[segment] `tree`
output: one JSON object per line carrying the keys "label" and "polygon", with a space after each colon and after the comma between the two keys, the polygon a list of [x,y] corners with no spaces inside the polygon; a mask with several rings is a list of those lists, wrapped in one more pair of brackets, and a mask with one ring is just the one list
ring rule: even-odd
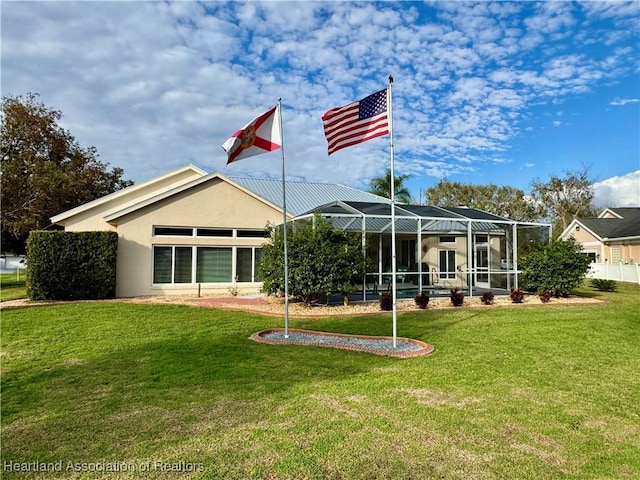
{"label": "tree", "polygon": [[23,251],[27,235],[30,231],[50,226],[50,217],[130,185],[131,181],[122,180],[123,170],[117,167],[108,172],[106,164],[99,161],[95,147],[81,148],[71,133],[58,125],[63,113],[49,108],[38,100],[38,94],[30,93],[25,96],[6,96],[2,98],[0,158],[1,218],[3,243],[13,244],[16,250]]}
{"label": "tree", "polygon": [[528,289],[539,293],[545,290],[550,290],[554,296],[568,296],[571,290],[581,285],[589,268],[590,260],[587,256],[581,253],[582,245],[570,237],[568,240],[556,240],[546,243],[540,243],[521,257],[519,266],[522,270],[522,278],[524,286]]}
{"label": "tree", "polygon": [[497,186],[493,184],[482,185],[464,184],[443,179],[434,186],[429,188],[425,192],[425,204],[446,207],[455,207],[464,206],[481,210],[516,221],[535,221],[540,218],[534,206],[527,198],[522,190],[506,186]]}
{"label": "tree", "polygon": [[544,217],[550,220],[553,224],[554,236],[560,235],[577,216],[585,217],[597,215],[597,211],[592,202],[594,196],[593,181],[590,177],[589,171],[586,167],[579,171],[568,171],[563,178],[555,176],[551,176],[548,182],[544,183],[539,179],[535,179],[531,185],[531,194],[532,198]]}
{"label": "tree", "polygon": [[[369,264],[364,253],[360,236],[333,228],[330,222],[317,215],[313,220],[294,228],[288,224],[287,236],[288,270],[288,291],[290,295],[307,303],[311,303],[327,298],[331,292],[340,292],[346,296],[351,290],[352,286],[361,282]],[[279,294],[284,292],[284,231],[282,227],[268,226],[272,242],[263,247],[257,276],[263,281],[263,291],[270,294]]]}
{"label": "tree", "polygon": [[[385,175],[378,177],[374,177],[369,184],[369,192],[382,197],[391,198],[391,170],[387,168]],[[411,203],[411,195],[408,189],[403,185],[405,181],[409,179],[409,175],[394,176],[394,190],[395,194],[394,197],[396,201],[404,203]]]}

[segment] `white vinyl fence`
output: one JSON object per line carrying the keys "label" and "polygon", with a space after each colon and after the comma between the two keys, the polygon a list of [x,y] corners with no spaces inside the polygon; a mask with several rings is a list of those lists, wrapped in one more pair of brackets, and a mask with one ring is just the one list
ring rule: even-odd
{"label": "white vinyl fence", "polygon": [[620,264],[598,263],[592,263],[589,271],[587,275],[588,278],[593,278],[613,280],[627,282],[640,283],[640,265],[636,264]]}

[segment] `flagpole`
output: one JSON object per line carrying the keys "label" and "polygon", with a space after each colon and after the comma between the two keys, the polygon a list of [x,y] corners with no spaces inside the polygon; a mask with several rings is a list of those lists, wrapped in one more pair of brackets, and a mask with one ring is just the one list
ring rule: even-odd
{"label": "flagpole", "polygon": [[389,74],[389,82],[387,96],[387,105],[390,141],[390,166],[391,180],[390,184],[391,192],[391,212],[392,234],[392,288],[393,304],[392,308],[393,328],[393,349],[397,348],[397,302],[396,253],[395,203],[395,187],[394,164],[393,124],[392,113],[392,91],[393,77]]}
{"label": "flagpole", "polygon": [[287,338],[289,337],[288,321],[289,313],[288,276],[288,258],[287,235],[287,219],[285,170],[285,165],[284,144],[282,124],[281,102],[281,98],[278,98],[279,125],[280,129],[281,139],[282,177],[283,218],[284,238],[284,273],[285,289],[284,293],[285,297],[284,304],[284,314],[285,330],[284,337]]}

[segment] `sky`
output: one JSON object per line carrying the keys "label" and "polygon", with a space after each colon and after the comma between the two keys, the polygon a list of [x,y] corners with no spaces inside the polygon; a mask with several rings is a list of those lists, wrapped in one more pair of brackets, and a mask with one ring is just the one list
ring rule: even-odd
{"label": "sky", "polygon": [[286,179],[338,183],[362,189],[390,166],[390,135],[329,154],[320,116],[329,109],[351,103],[387,87],[389,74],[394,76],[392,112],[395,173],[410,175],[407,185],[415,199],[443,178],[464,183],[505,185],[529,191],[532,182],[588,168],[595,183],[595,203],[601,206],[640,206],[640,2],[392,2],[284,2],[6,1],[1,2],[1,95],[39,94],[44,104],[63,113],[60,124],[71,132],[82,147],[96,146],[101,161],[124,170],[124,178],[139,183],[190,164],[229,176],[281,178],[281,150],[227,164],[222,145],[234,132],[281,100]]}

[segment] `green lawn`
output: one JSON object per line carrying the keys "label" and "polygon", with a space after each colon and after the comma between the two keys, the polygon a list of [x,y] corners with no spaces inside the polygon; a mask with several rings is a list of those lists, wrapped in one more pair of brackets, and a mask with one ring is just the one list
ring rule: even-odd
{"label": "green lawn", "polygon": [[[166,478],[471,479],[639,479],[640,475],[640,286],[620,283],[618,293],[592,293],[609,303],[594,305],[458,309],[407,313],[398,317],[398,334],[419,339],[436,346],[434,355],[403,360],[328,348],[256,344],[247,338],[255,331],[283,324],[280,318],[175,305],[138,305],[115,302],[34,307],[2,310],[2,478]],[[291,320],[291,327],[376,335],[390,335],[390,315],[369,317]],[[17,464],[62,472],[11,473],[7,466]],[[76,472],[67,469],[128,469],[123,472]],[[162,466],[199,472],[161,472]]]}
{"label": "green lawn", "polygon": [[26,274],[24,270],[18,273],[4,274],[0,274],[0,302],[23,298],[27,298],[25,282],[26,280]]}

